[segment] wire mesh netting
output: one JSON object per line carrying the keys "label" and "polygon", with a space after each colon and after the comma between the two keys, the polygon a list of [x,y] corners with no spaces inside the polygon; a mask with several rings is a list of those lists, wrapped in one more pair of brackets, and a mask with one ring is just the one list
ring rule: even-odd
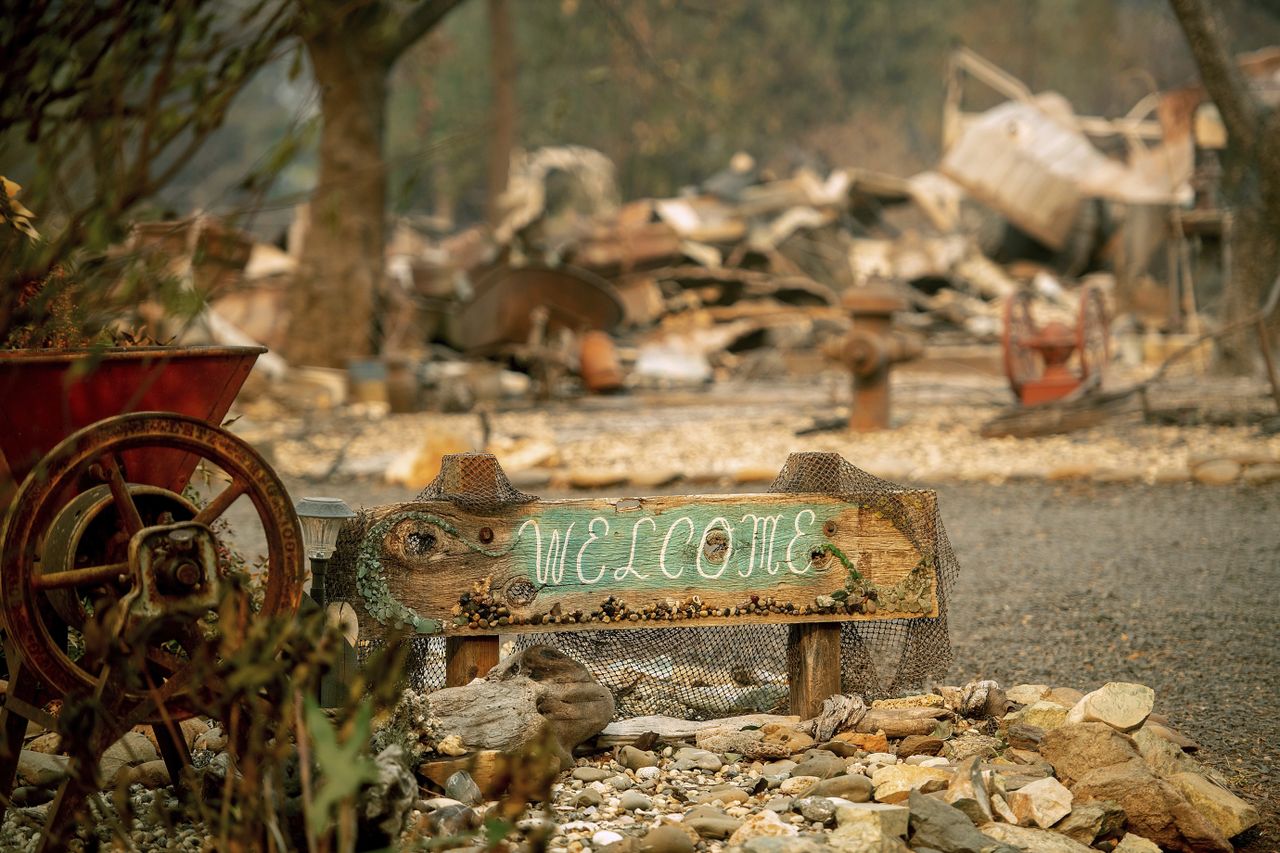
{"label": "wire mesh netting", "polygon": [[[707,719],[748,713],[785,711],[789,695],[787,672],[788,626],[773,624],[693,628],[679,627],[614,631],[605,630],[504,635],[503,639],[518,649],[540,644],[552,646],[581,662],[615,696],[618,719],[658,713],[686,719]],[[947,620],[948,597],[960,570],[934,502],[917,500],[918,492],[873,476],[831,453],[793,453],[768,491],[775,493],[815,493],[833,496],[880,511],[918,549],[937,577],[938,617],[868,620],[841,623],[842,690],[869,699],[912,691],[944,673],[952,661]],[[474,483],[464,474],[440,475],[416,498],[420,501],[445,500],[467,509],[485,510],[538,500],[512,487],[495,463],[478,468]],[[406,681],[417,690],[432,690],[445,686],[445,640],[437,637],[412,637]],[[341,543],[329,572],[332,599],[349,601],[362,614],[354,578],[354,565],[340,557],[355,550]],[[362,624],[362,652],[367,653],[379,638]],[[342,535],[348,539],[360,536],[368,522],[358,518]]]}

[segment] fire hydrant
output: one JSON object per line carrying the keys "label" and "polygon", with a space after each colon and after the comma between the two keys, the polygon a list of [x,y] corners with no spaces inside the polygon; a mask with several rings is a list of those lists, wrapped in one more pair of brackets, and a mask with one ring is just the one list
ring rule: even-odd
{"label": "fire hydrant", "polygon": [[850,312],[854,326],[844,339],[827,348],[826,354],[832,359],[848,366],[853,375],[853,397],[850,418],[850,429],[856,432],[868,432],[888,428],[890,421],[889,373],[891,365],[919,358],[924,348],[918,337],[891,329],[893,312],[907,309],[907,303],[896,294],[882,287],[870,286],[847,291],[842,303]]}

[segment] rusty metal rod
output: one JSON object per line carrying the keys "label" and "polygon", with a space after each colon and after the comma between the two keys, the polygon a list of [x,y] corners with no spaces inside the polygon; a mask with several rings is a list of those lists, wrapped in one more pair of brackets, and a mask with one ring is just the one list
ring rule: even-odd
{"label": "rusty metal rod", "polygon": [[241,496],[246,492],[249,483],[237,478],[204,507],[197,515],[193,521],[207,526],[217,519]]}
{"label": "rusty metal rod", "polygon": [[33,576],[32,587],[39,590],[45,590],[92,585],[116,581],[122,575],[128,575],[131,565],[127,562],[123,562]]}

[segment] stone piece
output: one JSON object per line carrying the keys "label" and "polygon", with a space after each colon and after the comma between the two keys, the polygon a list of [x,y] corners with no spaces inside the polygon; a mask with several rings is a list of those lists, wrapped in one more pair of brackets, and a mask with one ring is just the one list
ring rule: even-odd
{"label": "stone piece", "polygon": [[909,810],[906,806],[867,802],[838,807],[836,814],[837,825],[873,820],[879,824],[881,832],[887,836],[906,837],[909,829]]}
{"label": "stone piece", "polygon": [[1192,468],[1191,473],[1194,480],[1205,485],[1227,485],[1235,482],[1241,473],[1242,467],[1239,463],[1229,459],[1216,459],[1198,465]]}
{"label": "stone piece", "polygon": [[1152,841],[1132,833],[1126,833],[1111,853],[1161,853],[1160,847]]}
{"label": "stone piece", "polygon": [[794,801],[793,809],[801,814],[805,819],[813,822],[824,823],[835,819],[836,805],[830,799],[820,796],[813,795]]}
{"label": "stone piece", "polygon": [[625,836],[611,830],[602,829],[595,832],[591,837],[591,842],[592,846],[597,848],[623,841]]}
{"label": "stone piece", "polygon": [[987,823],[980,827],[982,833],[994,839],[1007,843],[1026,853],[1092,853],[1090,848],[1056,832],[998,823]]}
{"label": "stone piece", "polygon": [[1052,689],[1043,698],[1049,701],[1055,702],[1069,709],[1075,705],[1085,695],[1082,691],[1069,687],[1057,687]]}
{"label": "stone piece", "polygon": [[465,805],[473,806],[479,804],[484,798],[478,785],[469,773],[465,771],[458,771],[447,778],[444,788],[447,796]]}
{"label": "stone piece", "polygon": [[650,829],[639,841],[636,848],[638,853],[694,853],[696,846],[696,840],[690,837],[690,833],[681,827],[669,824],[665,824]]}
{"label": "stone piece", "polygon": [[[812,837],[806,836],[783,837],[767,836],[760,836],[747,841],[742,848],[743,853],[830,853],[831,848]],[[882,853],[881,851],[864,850],[859,853]],[[898,853],[898,851],[888,850],[883,853]]]}
{"label": "stone piece", "polygon": [[749,801],[750,796],[745,790],[731,785],[715,788],[693,797],[692,801],[696,803],[710,803],[719,801],[727,805]]}
{"label": "stone piece", "polygon": [[821,780],[817,777],[813,776],[791,776],[779,785],[778,790],[780,794],[788,796],[803,796],[816,786]]}
{"label": "stone piece", "polygon": [[1029,705],[1045,697],[1051,688],[1047,685],[1037,684],[1018,684],[1006,690],[1006,695],[1009,700],[1024,705]]}
{"label": "stone piece", "polygon": [[1096,768],[1082,775],[1072,787],[1073,795],[1082,800],[1113,800],[1125,811],[1127,828],[1169,850],[1230,853],[1232,847],[1214,824],[1198,813],[1172,785],[1156,777],[1141,758],[1136,757],[1128,761]]}
{"label": "stone piece", "polygon": [[982,772],[978,757],[971,757],[960,764],[953,775],[943,796],[944,801],[963,812],[975,825],[992,821],[994,817],[991,800]]}
{"label": "stone piece", "polygon": [[883,732],[868,734],[848,731],[839,733],[835,737],[835,741],[844,742],[870,753],[883,752],[890,752],[890,746],[887,738]]}
{"label": "stone piece", "polygon": [[220,727],[215,727],[209,729],[203,733],[198,734],[195,739],[192,748],[196,750],[205,750],[217,752],[221,751],[226,748],[228,741],[227,737]]}
{"label": "stone piece", "polygon": [[603,794],[597,789],[593,787],[585,787],[579,792],[574,801],[576,806],[583,807],[598,806],[603,802]]}
{"label": "stone piece", "polygon": [[[1039,745],[1046,731],[1038,726],[1030,725],[1019,722],[1014,722],[1006,730],[1006,737],[1012,753],[1018,750],[1038,750]],[[1011,756],[1007,752],[1006,757],[1017,757]]]}
{"label": "stone piece", "polygon": [[822,779],[827,779],[844,773],[846,769],[845,761],[832,753],[817,751],[796,766],[793,770],[794,776],[813,776]]}
{"label": "stone piece", "polygon": [[811,790],[812,795],[827,797],[840,797],[855,803],[862,803],[870,800],[873,792],[873,786],[870,779],[860,774],[851,774],[845,773],[821,781]]}
{"label": "stone piece", "polygon": [[743,825],[744,821],[722,814],[716,815],[706,815],[691,817],[686,816],[683,824],[694,830],[700,837],[720,840],[729,838]]}
{"label": "stone piece", "polygon": [[783,822],[775,812],[764,810],[749,816],[743,823],[728,839],[728,846],[744,844],[752,839],[765,836],[778,837],[798,836],[798,831],[793,825]]}
{"label": "stone piece", "polygon": [[909,844],[916,851],[927,848],[944,853],[1017,853],[1017,848],[1009,846],[979,831],[961,811],[937,799],[912,790],[908,801],[910,813],[909,823],[910,833]]}
{"label": "stone piece", "polygon": [[1066,723],[1102,722],[1120,731],[1128,732],[1140,727],[1150,714],[1154,704],[1155,691],[1143,684],[1120,682],[1110,682],[1086,695],[1068,712]]}
{"label": "stone piece", "polygon": [[896,803],[908,798],[909,793],[915,789],[923,789],[925,794],[931,791],[944,790],[951,778],[951,773],[938,768],[908,765],[888,765],[877,769],[871,777],[876,801],[884,803]]}
{"label": "stone piece", "polygon": [[626,811],[647,810],[652,808],[653,804],[651,799],[639,790],[630,790],[623,793],[619,800],[619,807]]}
{"label": "stone piece", "polygon": [[1045,731],[1057,728],[1067,722],[1067,717],[1070,711],[1059,704],[1045,699],[1040,699],[1028,705],[1008,718],[1015,719],[1020,723],[1037,727]]}
{"label": "stone piece", "polygon": [[1252,486],[1258,486],[1280,481],[1280,463],[1272,462],[1265,462],[1249,466],[1244,470],[1243,477],[1244,482]]}
{"label": "stone piece", "polygon": [[576,767],[571,773],[571,778],[585,782],[590,782],[603,781],[614,775],[612,771],[605,768],[594,767],[590,766],[585,766],[581,767]]}
{"label": "stone piece", "polygon": [[99,769],[105,789],[115,787],[120,770],[154,760],[160,757],[156,749],[145,736],[135,731],[129,731],[119,740],[114,743],[105,750],[99,761]]}
{"label": "stone piece", "polygon": [[760,760],[784,758],[814,746],[813,738],[788,726],[772,722],[759,728],[742,730],[725,727],[707,729],[696,733],[696,743],[700,748],[716,753],[736,753],[753,760]]}
{"label": "stone piece", "polygon": [[1007,802],[1018,819],[1017,823],[1021,826],[1034,826],[1047,830],[1071,812],[1073,799],[1071,792],[1056,779],[1051,776],[1031,782],[1008,794]]}
{"label": "stone piece", "polygon": [[161,759],[155,759],[127,769],[127,777],[130,784],[139,784],[148,789],[153,789],[165,787],[171,784],[170,776],[166,763]]}
{"label": "stone piece", "polygon": [[68,772],[68,760],[66,756],[45,754],[23,749],[20,753],[17,768],[17,778],[23,783],[41,788],[53,788],[60,784]]}
{"label": "stone piece", "polygon": [[629,745],[624,745],[619,749],[617,759],[619,764],[628,769],[635,770],[645,767],[658,766],[658,758],[651,752],[641,750]]}
{"label": "stone piece", "polygon": [[1259,811],[1256,807],[1198,773],[1182,772],[1173,775],[1169,780],[1195,810],[1211,822],[1225,838],[1232,838],[1257,824],[1261,818]]}
{"label": "stone piece", "polygon": [[1073,788],[1075,781],[1092,770],[1125,762],[1139,757],[1135,742],[1130,738],[1104,723],[1091,722],[1087,723],[1067,724],[1047,733],[1040,743],[1040,753],[1052,766],[1057,777],[1066,785]]}
{"label": "stone piece", "polygon": [[972,718],[1001,717],[1011,709],[1009,699],[998,683],[992,680],[978,680],[969,683],[962,687],[939,687],[938,691],[945,700],[945,706],[961,716]]}
{"label": "stone piece", "polygon": [[942,749],[944,741],[935,737],[923,735],[912,735],[903,739],[899,744],[896,753],[899,758],[905,758],[915,755],[937,756]]}
{"label": "stone piece", "polygon": [[425,831],[429,837],[444,837],[457,836],[474,829],[480,825],[481,820],[479,815],[472,809],[464,805],[454,805],[437,809],[427,814],[425,820]]}
{"label": "stone piece", "polygon": [[1123,810],[1115,801],[1102,800],[1087,802],[1074,801],[1071,813],[1054,825],[1052,829],[1090,847],[1098,842],[1117,838],[1123,832],[1126,818]]}
{"label": "stone piece", "polygon": [[1184,753],[1182,749],[1157,733],[1151,723],[1145,725],[1130,734],[1133,739],[1141,756],[1156,775],[1166,779],[1183,772],[1198,773],[1203,771],[1201,765],[1194,759]]}
{"label": "stone piece", "polygon": [[975,732],[969,732],[945,742],[941,754],[954,763],[958,763],[972,757],[987,759],[994,758],[998,753],[1002,745],[999,739]]}
{"label": "stone piece", "polygon": [[614,715],[614,701],[611,693],[595,681],[585,667],[557,650],[544,646],[533,646],[499,662],[487,675],[464,686],[434,691],[428,698],[433,730],[458,735],[469,750],[491,749],[509,753],[517,752],[539,739],[547,726],[554,733],[562,768],[572,766],[572,749],[600,732]]}

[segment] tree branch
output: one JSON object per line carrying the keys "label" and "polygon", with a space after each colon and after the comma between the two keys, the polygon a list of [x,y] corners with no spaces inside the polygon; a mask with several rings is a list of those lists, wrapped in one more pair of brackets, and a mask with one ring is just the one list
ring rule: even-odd
{"label": "tree branch", "polygon": [[1254,147],[1260,127],[1261,110],[1231,52],[1224,22],[1213,3],[1205,0],[1170,0],[1171,6],[1185,35],[1206,91],[1218,109],[1232,143],[1246,150]]}
{"label": "tree branch", "polygon": [[388,43],[384,54],[388,67],[394,64],[403,53],[424,35],[438,25],[448,13],[461,4],[462,0],[421,0],[402,19]]}

